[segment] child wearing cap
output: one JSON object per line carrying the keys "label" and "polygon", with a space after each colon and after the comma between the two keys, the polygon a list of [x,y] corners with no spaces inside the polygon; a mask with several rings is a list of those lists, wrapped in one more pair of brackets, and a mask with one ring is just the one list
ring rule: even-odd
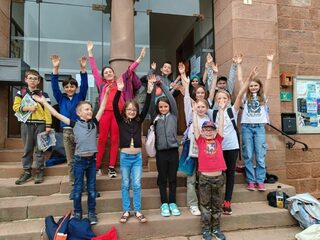
{"label": "child wearing cap", "polygon": [[219,117],[220,119],[218,129],[212,121],[205,121],[202,125],[201,134],[199,130],[196,111],[197,103],[193,105],[193,122],[194,134],[198,147],[198,160],[199,182],[199,190],[200,202],[201,218],[202,232],[204,240],[211,240],[213,235],[218,239],[224,240],[226,238],[220,229],[220,219],[222,211],[222,190],[224,183],[224,177],[222,173],[227,168],[223,157],[222,146],[224,122],[224,111],[228,103],[223,98],[219,103]]}

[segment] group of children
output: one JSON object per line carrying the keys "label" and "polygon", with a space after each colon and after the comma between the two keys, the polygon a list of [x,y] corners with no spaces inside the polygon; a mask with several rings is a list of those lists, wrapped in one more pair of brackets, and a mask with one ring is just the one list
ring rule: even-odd
{"label": "group of children", "polygon": [[[129,66],[126,72],[117,78],[112,68],[108,66],[103,68],[100,75],[93,54],[93,42],[88,42],[87,47],[91,68],[99,94],[99,110],[94,118],[91,102],[85,101],[88,88],[88,78],[86,70],[87,57],[82,56],[80,62],[81,87],[77,93],[78,83],[74,78],[64,80],[62,85],[65,92],[61,92],[58,84],[60,59],[56,54],[51,57],[53,69],[51,83],[54,96],[59,106],[59,113],[52,107],[48,95],[38,89],[40,77],[37,71],[29,70],[26,74],[25,80],[27,87],[20,90],[15,97],[13,108],[15,112],[32,112],[26,123],[21,123],[21,134],[24,144],[24,154],[22,159],[23,173],[16,182],[17,186],[33,179],[31,173],[33,149],[35,148],[36,158],[36,174],[34,178],[36,184],[43,182],[44,157],[42,152],[36,148],[37,133],[51,130],[51,114],[61,121],[61,127],[63,131],[63,140],[69,167],[69,175],[72,188],[69,199],[73,199],[74,217],[82,219],[81,195],[85,188],[88,193],[88,217],[91,224],[96,224],[98,220],[95,212],[96,198],[99,194],[96,190],[96,176],[102,175],[101,164],[105,151],[107,139],[110,132],[110,152],[108,174],[111,179],[117,176],[115,168],[118,149],[120,149],[120,162],[122,205],[123,213],[120,219],[120,223],[126,223],[130,215],[130,186],[133,192],[134,215],[142,224],[148,220],[141,211],[142,142],[141,137],[142,123],[149,112],[155,131],[156,162],[158,171],[158,184],[161,202],[161,215],[167,217],[171,215],[180,216],[180,211],[176,203],[176,190],[179,159],[177,132],[178,109],[173,94],[180,91],[184,96],[184,108],[187,127],[183,141],[190,141],[189,157],[194,161],[196,166],[191,175],[187,177],[187,203],[193,215],[201,215],[203,239],[207,240],[214,236],[218,239],[226,239],[220,229],[219,220],[222,212],[227,215],[232,214],[231,204],[236,164],[240,148],[237,121],[239,110],[243,106],[241,121],[242,139],[242,156],[246,167],[247,189],[253,192],[256,188],[260,191],[265,191],[264,180],[266,171],[265,164],[266,145],[265,140],[265,125],[268,121],[267,92],[272,73],[273,54],[268,54],[267,77],[264,88],[260,80],[256,79],[257,71],[256,66],[244,82],[242,75],[242,55],[234,56],[228,77],[218,77],[218,68],[209,53],[202,80],[196,75],[189,78],[186,73],[185,65],[180,63],[178,68],[180,74],[176,81],[171,82],[169,77],[172,73],[172,67],[170,62],[163,63],[160,76],[155,76],[156,64],[152,63],[147,79],[147,92],[143,110],[139,112],[139,105],[134,99],[134,93],[141,87],[141,82],[134,71],[142,60],[145,54],[144,48],[136,61]],[[232,105],[231,101],[236,71],[241,87]],[[37,103],[33,106],[22,106],[21,102],[25,94],[29,94]],[[223,202],[222,191],[225,181],[226,189]],[[196,190],[198,177],[199,201]],[[169,187],[169,196],[167,196],[167,183]],[[256,161],[255,168],[253,161],[254,157]]]}

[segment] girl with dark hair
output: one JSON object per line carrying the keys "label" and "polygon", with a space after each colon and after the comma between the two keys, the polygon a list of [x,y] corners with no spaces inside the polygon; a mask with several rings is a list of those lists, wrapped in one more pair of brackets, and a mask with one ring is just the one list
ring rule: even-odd
{"label": "girl with dark hair", "polygon": [[[114,115],[112,102],[114,98],[117,91],[116,77],[113,69],[108,66],[103,68],[101,75],[100,75],[97,67],[95,61],[93,54],[93,44],[90,40],[87,44],[87,48],[92,72],[94,76],[95,82],[99,92],[100,98],[100,103],[104,96],[106,87],[110,86],[110,93],[108,97],[107,105],[101,119],[99,126],[98,151],[97,156],[96,166],[97,170],[97,176],[101,175],[101,170],[100,170],[103,157],[105,152],[107,139],[110,131],[110,148],[109,163],[108,174],[110,178],[115,178],[117,175],[115,169],[116,162],[116,158],[118,153],[119,137],[119,131],[117,123]],[[127,71],[121,76],[123,80],[124,84],[124,88],[120,97],[118,106],[122,110],[124,103],[124,101],[129,100],[134,98],[134,92],[140,88],[141,84],[140,79],[135,75],[134,71],[137,67],[144,57],[145,53],[145,49],[143,48],[140,55],[134,63],[129,66]]]}

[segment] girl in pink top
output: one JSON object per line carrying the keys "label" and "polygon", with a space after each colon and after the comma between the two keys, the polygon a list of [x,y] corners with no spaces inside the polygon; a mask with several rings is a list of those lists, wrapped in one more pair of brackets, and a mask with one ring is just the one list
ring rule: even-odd
{"label": "girl in pink top", "polygon": [[[99,103],[102,100],[108,86],[110,86],[110,91],[105,109],[100,121],[99,127],[98,150],[96,161],[97,175],[101,175],[101,170],[100,170],[103,157],[105,152],[107,139],[110,131],[110,149],[108,174],[110,178],[115,178],[117,175],[115,170],[116,158],[118,153],[119,137],[119,132],[117,123],[113,111],[113,107],[112,105],[114,97],[117,91],[116,77],[114,71],[111,67],[107,66],[103,68],[101,74],[99,72],[93,54],[93,42],[89,41],[87,44],[87,48],[91,67],[95,82],[99,92]],[[129,66],[127,71],[121,76],[125,85],[122,96],[119,101],[119,109],[122,109],[125,101],[134,98],[134,92],[140,88],[141,84],[140,80],[134,72],[144,57],[145,53],[145,49],[143,48],[137,60]]]}

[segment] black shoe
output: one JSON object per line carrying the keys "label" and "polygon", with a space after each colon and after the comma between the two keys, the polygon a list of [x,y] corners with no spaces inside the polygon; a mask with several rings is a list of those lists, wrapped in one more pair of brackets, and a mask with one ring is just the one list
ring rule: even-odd
{"label": "black shoe", "polygon": [[24,172],[15,182],[16,185],[20,185],[27,182],[28,181],[32,179],[32,177],[31,173],[27,172]]}
{"label": "black shoe", "polygon": [[117,176],[117,174],[115,168],[109,168],[108,170],[108,174],[109,178],[116,178]]}
{"label": "black shoe", "polygon": [[73,214],[73,218],[75,218],[81,220],[82,218],[82,214],[79,212],[74,212]]}
{"label": "black shoe", "polygon": [[98,221],[97,217],[95,213],[89,213],[88,216],[89,221],[91,225],[94,225],[98,223]]}
{"label": "black shoe", "polygon": [[43,172],[37,172],[34,178],[34,182],[35,184],[39,184],[43,182],[43,174],[44,176]]}
{"label": "black shoe", "polygon": [[226,240],[226,237],[225,236],[220,229],[219,225],[218,227],[215,227],[212,231],[212,237],[213,235],[216,239],[217,240]]}
{"label": "black shoe", "polygon": [[96,198],[99,198],[101,196],[100,192],[97,192],[96,190]]}

